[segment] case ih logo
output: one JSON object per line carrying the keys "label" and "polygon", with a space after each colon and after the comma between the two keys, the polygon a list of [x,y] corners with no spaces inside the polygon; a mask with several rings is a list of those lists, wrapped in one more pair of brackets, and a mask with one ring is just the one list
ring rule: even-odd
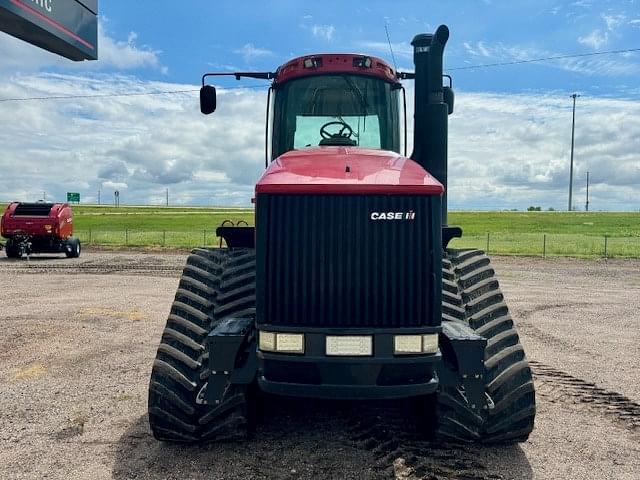
{"label": "case ih logo", "polygon": [[375,221],[382,220],[415,220],[415,211],[409,211],[407,212],[371,212],[370,219]]}

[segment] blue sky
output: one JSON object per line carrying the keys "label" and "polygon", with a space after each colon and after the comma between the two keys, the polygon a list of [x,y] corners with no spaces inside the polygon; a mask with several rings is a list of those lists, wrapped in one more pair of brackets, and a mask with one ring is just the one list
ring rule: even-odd
{"label": "blue sky", "polygon": [[[579,92],[576,137],[576,203],[583,204],[583,176],[591,171],[593,209],[640,210],[640,52],[586,57],[499,67],[459,70],[455,68],[568,54],[640,48],[640,1],[477,1],[437,2],[411,1],[236,2],[103,0],[100,4],[100,61],[76,65],[0,33],[0,99],[38,96],[194,90],[204,71],[272,70],[291,57],[312,52],[364,52],[391,59],[385,31],[387,25],[399,69],[412,69],[410,40],[416,33],[432,31],[443,22],[452,30],[444,63],[454,78],[458,104],[450,126],[450,202],[453,208],[524,208],[532,204],[556,208],[566,208],[570,138],[570,93]],[[0,198],[34,200],[46,190],[51,198],[61,198],[66,191],[81,191],[85,201],[96,201],[97,191],[121,190],[122,203],[161,203],[168,187],[173,203],[249,206],[253,184],[262,171],[263,123],[266,85],[254,80],[221,80],[220,108],[214,117],[199,116],[196,92],[172,95],[0,103]],[[56,167],[64,169],[65,179],[55,174]],[[258,84],[259,88],[235,89]]]}
{"label": "blue sky", "polygon": [[[462,1],[458,2],[390,1],[348,2],[331,0],[317,2],[283,1],[248,2],[175,2],[155,1],[150,14],[148,2],[109,1],[101,4],[106,27],[115,38],[125,38],[132,30],[138,33],[138,43],[161,51],[160,58],[168,70],[165,80],[182,83],[194,82],[204,69],[272,69],[293,56],[311,52],[334,51],[373,53],[390,57],[385,30],[387,25],[399,67],[411,68],[410,40],[417,32],[432,31],[441,23],[448,24],[452,33],[447,52],[447,66],[452,68],[504,61],[640,47],[640,1],[563,2],[553,1]],[[457,87],[469,91],[497,91],[516,92],[576,89],[588,93],[607,95],[625,94],[637,85],[638,54],[628,57],[610,56],[568,61],[555,61],[537,64],[461,71],[455,74]],[[162,79],[153,70],[142,73],[143,78]],[[618,75],[611,75],[611,68],[616,69]]]}

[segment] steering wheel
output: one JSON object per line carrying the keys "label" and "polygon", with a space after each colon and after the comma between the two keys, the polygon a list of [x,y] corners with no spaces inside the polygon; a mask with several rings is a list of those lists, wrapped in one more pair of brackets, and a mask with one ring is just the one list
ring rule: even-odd
{"label": "steering wheel", "polygon": [[[323,125],[320,130],[320,134],[323,139],[327,139],[342,138],[349,139],[353,134],[353,129],[346,123],[342,121],[332,121]],[[332,134],[327,131],[327,127],[334,125],[338,125],[342,126],[338,133]]]}

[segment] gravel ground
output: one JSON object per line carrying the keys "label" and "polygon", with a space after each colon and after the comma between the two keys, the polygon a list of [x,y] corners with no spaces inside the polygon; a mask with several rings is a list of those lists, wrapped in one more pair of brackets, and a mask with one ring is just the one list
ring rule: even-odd
{"label": "gravel ground", "polygon": [[370,403],[311,402],[264,398],[270,412],[250,442],[187,448],[160,444],[150,437],[146,416],[146,393],[151,364],[186,256],[136,253],[89,253],[76,260],[35,257],[28,262],[0,259],[0,319],[5,333],[0,338],[0,478],[82,478],[271,479],[276,478],[387,479],[640,479],[640,386],[635,368],[640,356],[640,261],[584,261],[565,259],[496,258],[494,263],[536,376],[538,411],[535,430],[527,443],[518,446],[493,448],[430,445],[414,435],[404,402]]}

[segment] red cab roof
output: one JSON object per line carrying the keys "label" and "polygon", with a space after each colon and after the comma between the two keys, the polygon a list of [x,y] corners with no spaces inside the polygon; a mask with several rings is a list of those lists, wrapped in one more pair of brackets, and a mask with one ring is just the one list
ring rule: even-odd
{"label": "red cab roof", "polygon": [[308,76],[337,73],[349,73],[376,77],[388,82],[399,83],[394,69],[385,61],[377,57],[355,54],[315,54],[295,58],[278,68],[274,84],[280,84],[296,78]]}

